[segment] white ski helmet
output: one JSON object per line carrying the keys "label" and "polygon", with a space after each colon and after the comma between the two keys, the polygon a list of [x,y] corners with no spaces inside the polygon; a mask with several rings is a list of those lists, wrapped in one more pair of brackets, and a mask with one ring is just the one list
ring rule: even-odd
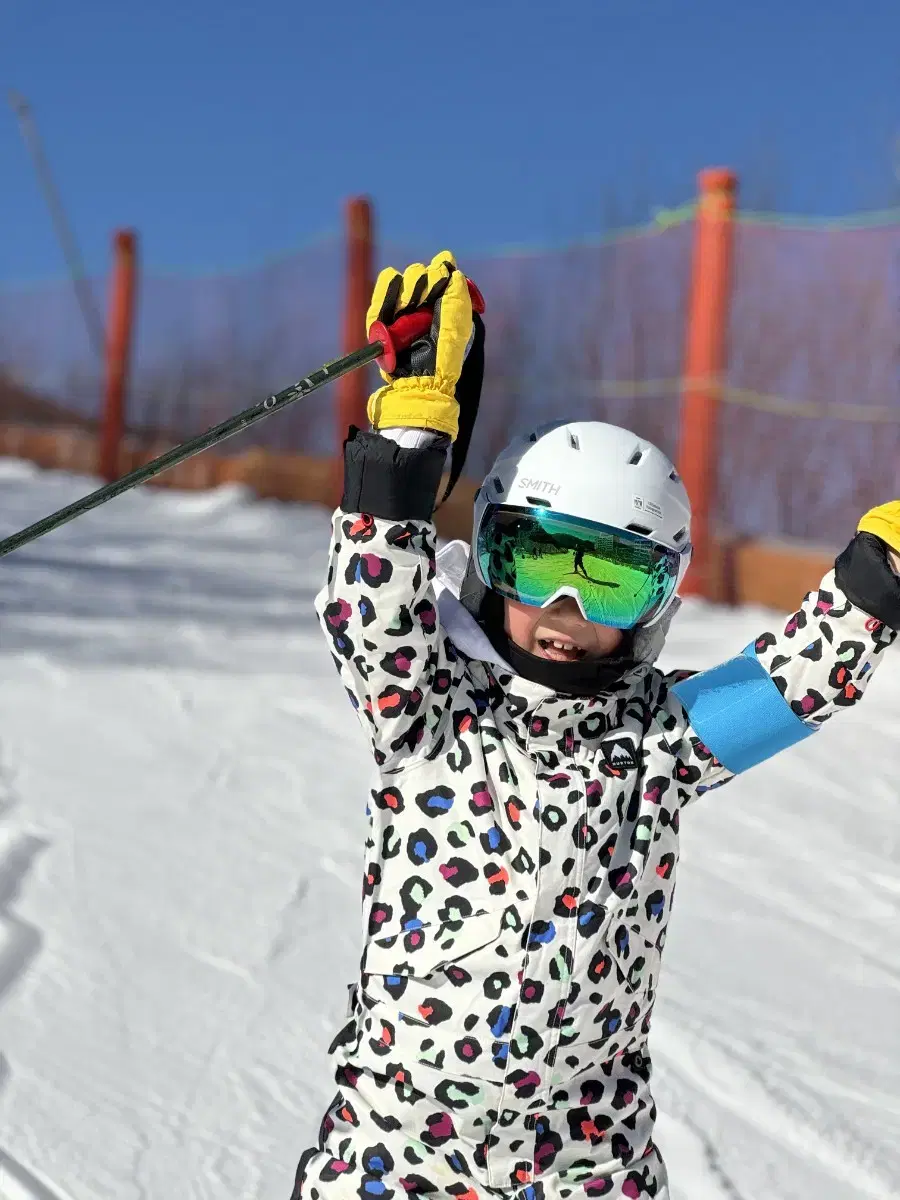
{"label": "white ski helmet", "polygon": [[683,483],[673,463],[653,444],[622,428],[599,421],[548,422],[512,441],[498,456],[475,497],[472,547],[475,570],[483,585],[488,586],[474,551],[485,515],[492,507],[543,508],[642,537],[679,554],[679,573],[669,601],[646,624],[655,625],[671,605],[691,559],[690,502]]}

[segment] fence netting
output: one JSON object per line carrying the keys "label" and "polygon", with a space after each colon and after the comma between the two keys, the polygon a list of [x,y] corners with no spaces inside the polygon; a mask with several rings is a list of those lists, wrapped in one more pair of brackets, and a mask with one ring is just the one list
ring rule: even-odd
{"label": "fence netting", "polygon": [[[737,222],[727,377],[721,414],[717,527],[728,535],[795,538],[833,546],[847,540],[861,511],[900,492],[900,223],[830,230],[742,219]],[[477,479],[513,432],[546,419],[595,417],[630,427],[676,457],[693,225],[685,220],[562,249],[461,256],[461,263],[487,296],[487,368],[481,415],[466,473]],[[128,414],[130,431],[140,437],[186,438],[339,355],[344,253],[337,236],[249,271],[197,277],[143,273],[140,283],[137,338]],[[102,373],[90,346],[71,286],[59,283],[0,290],[0,373],[55,404],[34,407],[35,419],[59,423],[61,408],[80,424],[97,419]],[[335,447],[334,388],[328,388],[234,440],[236,450],[251,443],[282,451],[329,454]],[[429,260],[431,247],[382,243],[377,266]],[[106,285],[94,281],[99,304]]]}

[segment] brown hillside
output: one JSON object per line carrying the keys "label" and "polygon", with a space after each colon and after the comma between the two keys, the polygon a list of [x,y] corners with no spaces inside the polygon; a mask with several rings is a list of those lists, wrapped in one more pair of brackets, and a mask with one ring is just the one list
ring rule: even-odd
{"label": "brown hillside", "polygon": [[96,429],[96,420],[75,413],[57,402],[28,389],[10,379],[0,369],[0,421],[9,423],[89,429]]}

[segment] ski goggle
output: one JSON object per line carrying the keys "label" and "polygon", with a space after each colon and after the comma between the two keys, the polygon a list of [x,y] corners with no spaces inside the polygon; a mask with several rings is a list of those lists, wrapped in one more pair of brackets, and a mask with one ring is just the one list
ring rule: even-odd
{"label": "ski goggle", "polygon": [[540,508],[493,507],[486,511],[477,534],[475,553],[483,581],[501,596],[540,608],[564,595],[575,597],[586,621],[622,629],[649,623],[668,605],[678,583],[682,555],[644,537]]}

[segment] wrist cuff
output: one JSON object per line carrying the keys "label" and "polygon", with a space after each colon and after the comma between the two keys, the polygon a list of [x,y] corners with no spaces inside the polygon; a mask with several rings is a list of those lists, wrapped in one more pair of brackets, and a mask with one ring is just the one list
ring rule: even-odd
{"label": "wrist cuff", "polygon": [[879,538],[867,531],[856,534],[848,546],[837,559],[835,565],[835,579],[837,584],[854,605],[894,630],[900,630],[900,580],[888,564],[886,544]]}
{"label": "wrist cuff", "polygon": [[344,512],[363,513],[389,520],[432,520],[439,486],[445,463],[444,447],[406,448],[387,438],[351,427],[350,434],[344,445],[344,487],[340,507]]}

